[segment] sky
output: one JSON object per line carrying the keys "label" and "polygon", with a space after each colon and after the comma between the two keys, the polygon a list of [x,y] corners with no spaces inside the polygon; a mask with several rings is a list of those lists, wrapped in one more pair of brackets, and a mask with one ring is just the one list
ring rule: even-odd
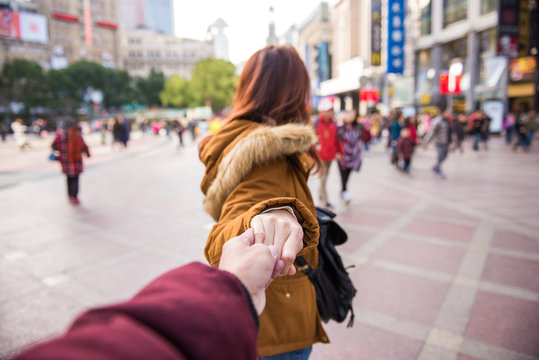
{"label": "sky", "polygon": [[[208,27],[220,17],[229,25],[224,31],[228,38],[230,61],[236,64],[246,60],[255,52],[266,45],[269,28],[269,8],[273,5],[276,31],[276,36],[281,36],[294,24],[299,25],[310,15],[320,2],[316,0],[174,0],[175,36],[200,40],[205,40]],[[327,0],[331,7],[339,0]]]}

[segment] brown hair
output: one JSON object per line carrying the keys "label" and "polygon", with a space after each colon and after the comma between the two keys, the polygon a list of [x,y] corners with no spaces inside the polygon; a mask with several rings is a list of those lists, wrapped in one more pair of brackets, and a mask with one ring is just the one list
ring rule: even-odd
{"label": "brown hair", "polygon": [[289,45],[275,46],[270,45],[252,55],[245,65],[241,76],[231,112],[226,122],[238,119],[243,119],[271,125],[282,125],[288,123],[301,123],[306,124],[310,121],[307,106],[310,96],[310,80],[305,66],[295,49]]}

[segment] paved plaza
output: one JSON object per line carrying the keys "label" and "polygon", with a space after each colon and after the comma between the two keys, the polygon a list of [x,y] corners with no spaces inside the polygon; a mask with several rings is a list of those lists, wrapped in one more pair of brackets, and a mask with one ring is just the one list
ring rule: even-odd
{"label": "paved plaza", "polygon": [[[349,234],[349,241],[339,248],[345,265],[356,265],[349,270],[358,291],[354,304],[355,322],[353,329],[334,322],[325,325],[331,341],[330,345],[315,344],[311,359],[389,359],[454,360],[539,359],[539,143],[530,153],[512,152],[499,138],[493,137],[489,150],[473,154],[467,142],[464,155],[452,153],[443,167],[448,179],[440,180],[430,172],[435,156],[434,149],[419,150],[413,160],[411,175],[403,175],[389,165],[389,156],[380,144],[366,155],[360,173],[352,173],[349,190],[354,200],[348,207],[339,200],[339,174],[334,163],[328,181],[330,200],[336,206],[337,220]],[[74,316],[86,308],[128,298],[156,276],[174,267],[193,261],[204,261],[202,250],[213,221],[204,211],[199,186],[203,173],[194,143],[187,141],[185,148],[178,148],[176,138],[135,136],[128,149],[122,151],[100,144],[99,135],[86,137],[93,155],[81,177],[80,206],[74,208],[67,200],[65,179],[56,163],[47,160],[49,140],[34,141],[31,149],[22,154],[11,139],[0,146],[0,358],[7,358],[29,344],[65,330]],[[317,199],[318,179],[313,178],[309,184]]]}

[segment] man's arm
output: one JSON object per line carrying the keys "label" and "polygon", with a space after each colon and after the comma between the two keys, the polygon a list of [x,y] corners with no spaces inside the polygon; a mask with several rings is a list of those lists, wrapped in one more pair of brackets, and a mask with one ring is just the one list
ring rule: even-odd
{"label": "man's arm", "polygon": [[[175,269],[161,276],[152,282],[130,300],[115,305],[98,308],[86,312],[77,319],[65,335],[35,347],[22,354],[18,359],[75,359],[79,360],[102,359],[230,359],[255,359],[257,355],[256,343],[258,318],[256,314],[261,312],[265,303],[264,291],[271,278],[272,271],[277,260],[277,251],[261,244],[254,244],[254,234],[251,230],[245,234],[230,240],[224,248],[220,270],[200,263],[193,263]],[[251,297],[262,300],[255,304],[251,303]]]}

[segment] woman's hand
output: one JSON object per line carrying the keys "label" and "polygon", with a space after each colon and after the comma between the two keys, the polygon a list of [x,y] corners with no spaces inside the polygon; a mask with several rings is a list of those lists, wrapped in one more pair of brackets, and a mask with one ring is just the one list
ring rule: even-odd
{"label": "woman's hand", "polygon": [[294,217],[287,210],[276,210],[254,216],[251,222],[251,226],[254,230],[255,239],[255,243],[262,243],[268,245],[274,245],[277,249],[284,265],[281,269],[279,262],[277,263],[272,277],[279,276],[292,275],[297,272],[293,264],[298,253],[303,247],[303,229]]}

